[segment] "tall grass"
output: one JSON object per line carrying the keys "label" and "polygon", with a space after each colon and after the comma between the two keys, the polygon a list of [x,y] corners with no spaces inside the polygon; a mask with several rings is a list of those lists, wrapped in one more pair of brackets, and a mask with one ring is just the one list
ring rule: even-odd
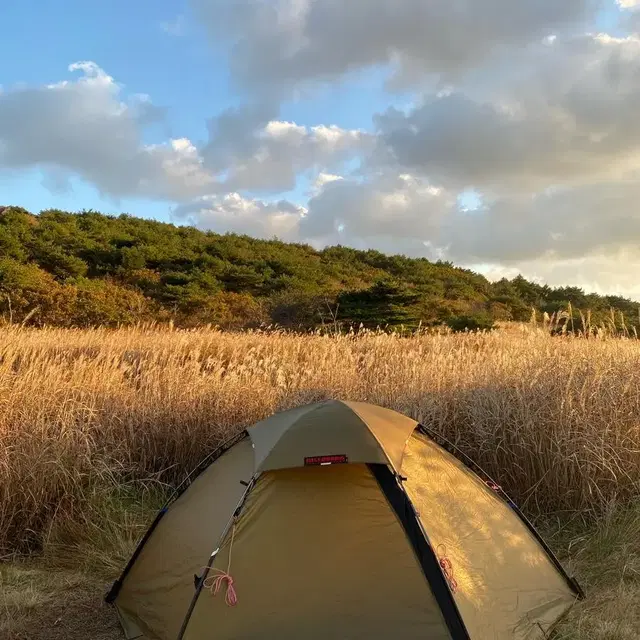
{"label": "tall grass", "polygon": [[105,494],[142,483],[148,488],[176,483],[213,448],[235,432],[277,410],[329,397],[369,401],[405,412],[447,436],[485,468],[532,515],[572,511],[585,518],[596,517],[616,503],[630,502],[640,494],[640,344],[636,340],[555,338],[542,331],[523,330],[486,334],[395,336],[381,334],[345,335],[289,335],[277,333],[221,333],[214,330],[182,331],[156,329],[86,330],[29,329],[0,328],[0,550],[4,553],[32,551],[91,517],[90,512]]}

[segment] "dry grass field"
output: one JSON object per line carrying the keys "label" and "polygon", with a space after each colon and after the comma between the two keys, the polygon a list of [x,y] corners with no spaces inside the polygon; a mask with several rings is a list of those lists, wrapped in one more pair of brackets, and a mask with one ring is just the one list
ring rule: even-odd
{"label": "dry grass field", "polygon": [[640,633],[640,344],[637,340],[554,337],[526,327],[489,334],[423,335],[407,338],[378,334],[332,336],[253,333],[232,334],[208,330],[182,332],[155,328],[111,331],[35,330],[0,327],[0,558],[0,635],[1,639],[119,638],[111,613],[100,602],[104,589],[119,570],[166,491],[223,439],[274,411],[326,397],[369,401],[402,411],[446,435],[495,477],[542,529],[553,548],[586,588],[589,599],[576,607],[556,635],[561,640],[638,640]]}

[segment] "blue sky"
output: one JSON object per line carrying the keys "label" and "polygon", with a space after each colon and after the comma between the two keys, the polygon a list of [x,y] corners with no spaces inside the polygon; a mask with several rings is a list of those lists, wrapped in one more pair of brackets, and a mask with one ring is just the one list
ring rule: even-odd
{"label": "blue sky", "polygon": [[[72,78],[66,67],[75,61],[93,60],[122,85],[125,93],[147,93],[156,105],[167,109],[167,122],[161,131],[144,131],[144,142],[160,142],[163,132],[197,142],[206,140],[208,119],[227,108],[242,105],[242,98],[234,88],[226,62],[225,52],[214,48],[186,0],[113,0],[101,3],[88,3],[83,0],[10,0],[0,5],[0,24],[4,25],[0,46],[0,85],[6,89],[18,84],[39,85]],[[411,92],[390,95],[384,88],[385,69],[374,68],[318,91],[310,101],[290,101],[282,104],[280,118],[308,126],[337,122],[344,128],[370,128],[372,113],[385,110],[392,104],[403,106],[411,103]],[[12,201],[34,211],[46,208],[77,210],[82,208],[109,211],[126,211],[167,220],[170,203],[139,199],[116,199],[105,197],[92,185],[77,179],[71,179],[72,190],[62,193],[49,190],[41,170],[36,168],[18,173],[0,173],[0,186]],[[615,32],[620,13],[613,4],[598,13],[597,28]],[[301,179],[299,187],[282,195],[302,202],[308,189],[308,180]],[[461,193],[460,201],[463,206],[474,207],[478,205],[478,192]]]}
{"label": "blue sky", "polygon": [[[203,135],[205,95],[196,96],[193,84],[184,72],[184,64],[194,65],[211,74],[211,67],[204,56],[191,52],[161,30],[160,22],[175,18],[176,3],[168,0],[131,2],[120,0],[102,3],[88,3],[75,0],[56,2],[49,0],[21,0],[0,4],[0,23],[4,25],[0,46],[0,83],[5,90],[18,83],[34,85],[59,81],[69,77],[67,67],[75,61],[94,60],[121,82],[136,92],[153,94],[159,103],[174,104],[171,115],[172,126],[186,129],[195,137]],[[123,201],[117,205],[102,198],[96,189],[78,180],[73,180],[73,191],[68,193],[53,193],[42,184],[43,174],[38,168],[15,175],[0,175],[0,184],[5,199],[35,211],[45,208],[58,208],[68,210],[90,209],[118,211],[130,209],[144,215],[165,217],[167,204]],[[224,86],[224,66],[215,84]],[[174,99],[178,92],[184,97],[178,102]]]}
{"label": "blue sky", "polygon": [[[77,0],[14,0],[0,5],[0,24],[4,25],[0,46],[0,85],[6,89],[18,84],[40,85],[73,78],[66,68],[73,62],[87,60],[95,62],[124,87],[125,94],[148,94],[156,105],[167,108],[168,133],[173,137],[186,137],[195,142],[207,139],[207,120],[227,108],[242,105],[242,98],[233,86],[223,53],[214,49],[185,0],[112,0],[100,4]],[[370,127],[372,111],[387,109],[391,101],[381,85],[384,71],[375,69],[359,75],[358,80],[328,87],[318,93],[312,101],[291,101],[281,104],[281,119],[308,126],[328,122],[338,122],[345,128]],[[128,212],[169,221],[170,203],[147,200],[103,197],[92,185],[72,178],[72,192],[53,192],[44,184],[42,171],[35,169],[16,175],[0,173],[0,186],[11,201],[34,211],[49,208],[68,210],[93,209],[108,212]],[[309,183],[303,179],[297,189],[281,195],[303,201]],[[164,128],[161,132],[145,132],[144,142],[160,142]],[[393,97],[398,104],[405,104],[406,97],[400,94]],[[25,47],[25,33],[30,44]]]}
{"label": "blue sky", "polygon": [[[150,0],[95,2],[72,0],[6,0],[0,6],[0,204],[17,204],[36,212],[45,208],[122,212],[213,229],[323,244],[335,242],[430,257],[429,250],[465,266],[477,267],[497,277],[518,272],[557,284],[575,284],[602,291],[640,292],[631,276],[639,265],[640,224],[634,207],[640,194],[640,126],[635,115],[640,94],[640,0],[481,0],[455,4],[445,0],[348,0]],[[235,123],[224,125],[222,140],[210,137],[209,122],[233,107],[240,110]],[[91,62],[71,71],[69,64]]]}

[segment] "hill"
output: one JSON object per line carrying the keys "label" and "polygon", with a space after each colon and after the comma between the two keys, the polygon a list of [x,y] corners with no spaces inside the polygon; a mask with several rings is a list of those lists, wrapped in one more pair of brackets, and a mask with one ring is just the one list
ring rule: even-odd
{"label": "hill", "polygon": [[124,215],[113,217],[90,211],[74,213],[46,209],[36,216],[19,207],[0,207],[0,316],[4,322],[62,326],[119,325],[151,320],[168,321],[186,327],[212,323],[229,329],[275,323],[284,327],[309,328],[328,323],[361,323],[367,326],[407,326],[449,324],[453,329],[487,327],[498,321],[529,321],[533,310],[551,315],[570,308],[576,324],[586,324],[587,311],[592,324],[638,325],[638,304],[623,297],[588,294],[576,287],[553,288],[533,283],[521,277],[492,283],[481,275],[448,263],[335,246],[318,251],[307,245],[210,232]]}

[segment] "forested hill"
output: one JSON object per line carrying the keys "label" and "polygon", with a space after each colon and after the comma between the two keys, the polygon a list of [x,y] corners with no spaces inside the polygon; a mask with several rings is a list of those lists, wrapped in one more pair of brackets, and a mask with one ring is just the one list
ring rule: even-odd
{"label": "forested hill", "polygon": [[272,324],[297,328],[337,322],[375,325],[430,325],[446,323],[455,328],[486,327],[499,320],[529,320],[533,309],[551,314],[572,305],[575,310],[591,311],[594,324],[611,317],[611,309],[623,312],[627,323],[638,324],[638,304],[624,298],[589,294],[572,287],[554,289],[519,278],[492,283],[482,276],[447,263],[385,255],[376,251],[361,251],[339,246],[318,251],[305,245],[253,239],[245,236],[223,235],[122,215],[115,218],[90,211],[75,214],[54,210],[43,211],[36,216],[19,207],[0,207],[0,318],[5,322],[67,326],[113,325],[147,320],[172,321],[181,327],[210,323],[225,327],[245,327]]}

